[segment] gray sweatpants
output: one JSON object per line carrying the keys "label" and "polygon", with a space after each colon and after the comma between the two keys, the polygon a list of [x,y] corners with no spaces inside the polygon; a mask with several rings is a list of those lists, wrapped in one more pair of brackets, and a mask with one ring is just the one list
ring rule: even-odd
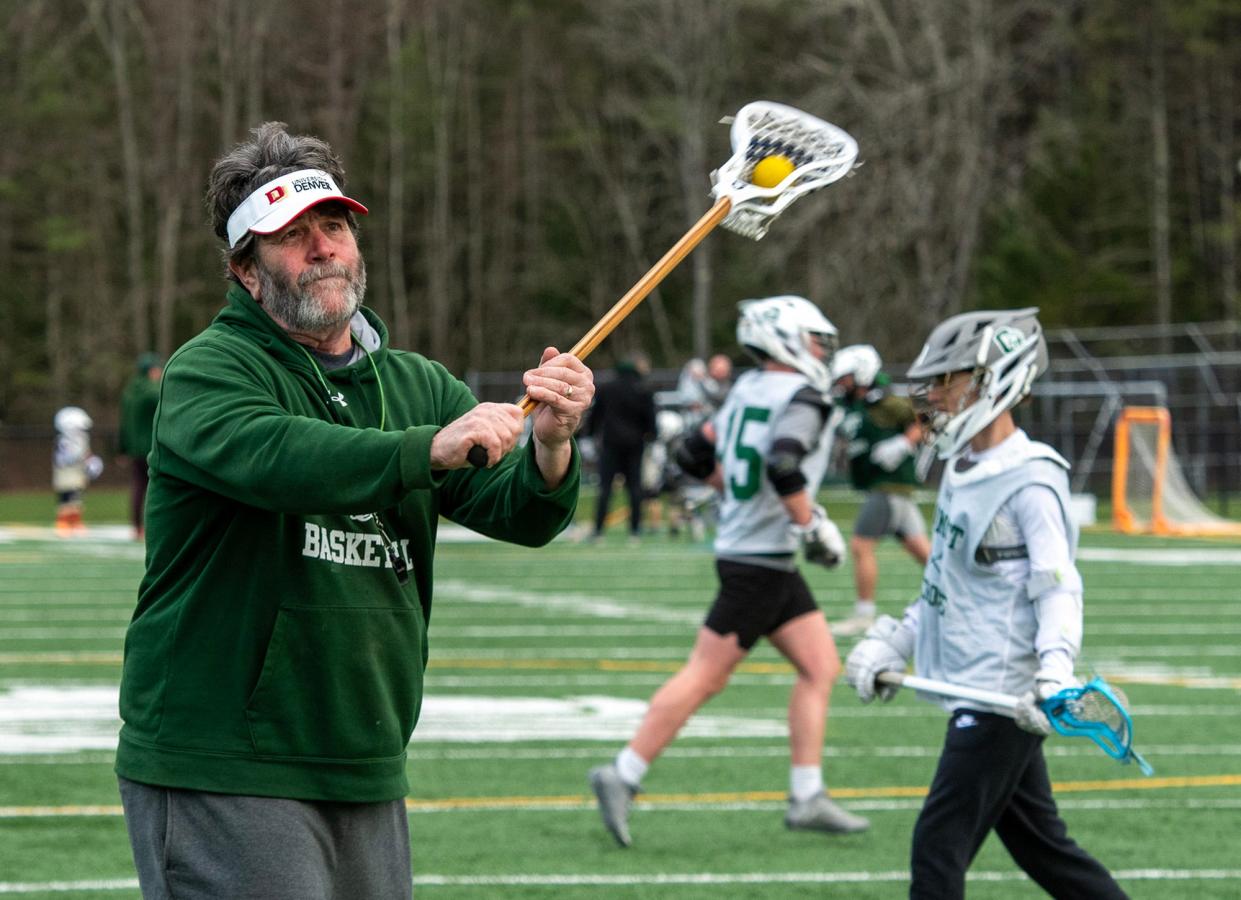
{"label": "gray sweatpants", "polygon": [[117,778],[143,900],[410,900],[412,883],[407,815],[403,800],[369,803],[316,802],[169,789]]}

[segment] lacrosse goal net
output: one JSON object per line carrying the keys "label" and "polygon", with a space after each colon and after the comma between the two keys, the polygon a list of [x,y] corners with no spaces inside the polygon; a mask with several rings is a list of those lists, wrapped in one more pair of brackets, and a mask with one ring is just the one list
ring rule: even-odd
{"label": "lacrosse goal net", "polygon": [[1171,441],[1171,419],[1167,409],[1160,407],[1127,407],[1121,410],[1116,423],[1112,493],[1114,527],[1120,532],[1186,536],[1241,535],[1241,523],[1217,516],[1203,505],[1186,480]]}

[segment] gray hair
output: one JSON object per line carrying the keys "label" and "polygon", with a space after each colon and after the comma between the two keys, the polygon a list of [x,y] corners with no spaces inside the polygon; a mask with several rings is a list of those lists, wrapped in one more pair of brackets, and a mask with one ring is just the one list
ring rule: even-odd
{"label": "gray hair", "polygon": [[[343,164],[326,141],[310,135],[290,135],[284,122],[268,121],[252,129],[253,140],[239,144],[215,163],[209,176],[205,199],[214,233],[227,244],[227,222],[234,210],[258,187],[285,174],[303,169],[318,169],[328,173],[343,191],[345,184]],[[256,244],[253,234],[247,234],[235,247],[222,251],[226,269],[229,262],[245,263],[255,256]],[[347,210],[347,219],[352,230],[356,233],[357,223],[353,213]],[[229,270],[228,278],[237,280]]]}

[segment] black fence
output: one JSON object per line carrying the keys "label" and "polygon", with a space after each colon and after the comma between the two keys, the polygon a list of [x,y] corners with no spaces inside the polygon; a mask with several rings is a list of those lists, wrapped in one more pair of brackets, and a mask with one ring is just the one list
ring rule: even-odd
{"label": "black fence", "polygon": [[[1231,494],[1234,516],[1241,514],[1241,327],[1236,323],[1208,323],[1158,327],[1050,331],[1047,336],[1052,359],[1052,369],[1036,383],[1034,394],[1017,412],[1019,423],[1035,438],[1052,444],[1074,464],[1073,490],[1108,497],[1113,464],[1113,439],[1115,416],[1123,406],[1165,406],[1171,413],[1173,446],[1186,479],[1199,496],[1227,513]],[[0,427],[0,489],[50,489],[50,464],[53,430],[48,426]],[[511,401],[521,394],[521,372],[470,372],[465,379],[481,400]],[[109,462],[115,461],[115,423],[100,423],[93,434],[94,449]],[[657,391],[673,391],[679,372],[673,368],[652,371],[648,381]],[[103,483],[125,484],[126,471],[115,463],[104,470]],[[888,366],[897,380],[907,366]],[[607,369],[597,371],[600,380],[611,376]]]}

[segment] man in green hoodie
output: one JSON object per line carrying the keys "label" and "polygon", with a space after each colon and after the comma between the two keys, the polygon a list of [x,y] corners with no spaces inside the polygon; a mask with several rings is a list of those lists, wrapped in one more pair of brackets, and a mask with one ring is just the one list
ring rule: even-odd
{"label": "man in green hoodie", "polygon": [[[437,523],[442,516],[494,538],[535,546],[551,541],[572,519],[578,491],[579,461],[572,437],[594,393],[592,373],[577,359],[548,347],[523,381],[537,404],[529,443],[517,449],[524,418],[516,405],[481,403],[437,362],[389,346],[384,322],[361,304],[366,282],[354,217],[367,209],[343,193],[343,168],[328,145],[315,137],[289,135],[282,123],[266,123],[214,165],[206,194],[215,233],[227,243],[228,303],[210,326],[167,361],[149,460],[147,569],[127,636],[120,699],[122,727],[115,766],[143,897],[315,899],[410,897],[412,886],[406,813],[406,746],[420,711],[432,598],[432,565]],[[470,468],[466,456],[474,445],[486,450],[488,467]]]}

